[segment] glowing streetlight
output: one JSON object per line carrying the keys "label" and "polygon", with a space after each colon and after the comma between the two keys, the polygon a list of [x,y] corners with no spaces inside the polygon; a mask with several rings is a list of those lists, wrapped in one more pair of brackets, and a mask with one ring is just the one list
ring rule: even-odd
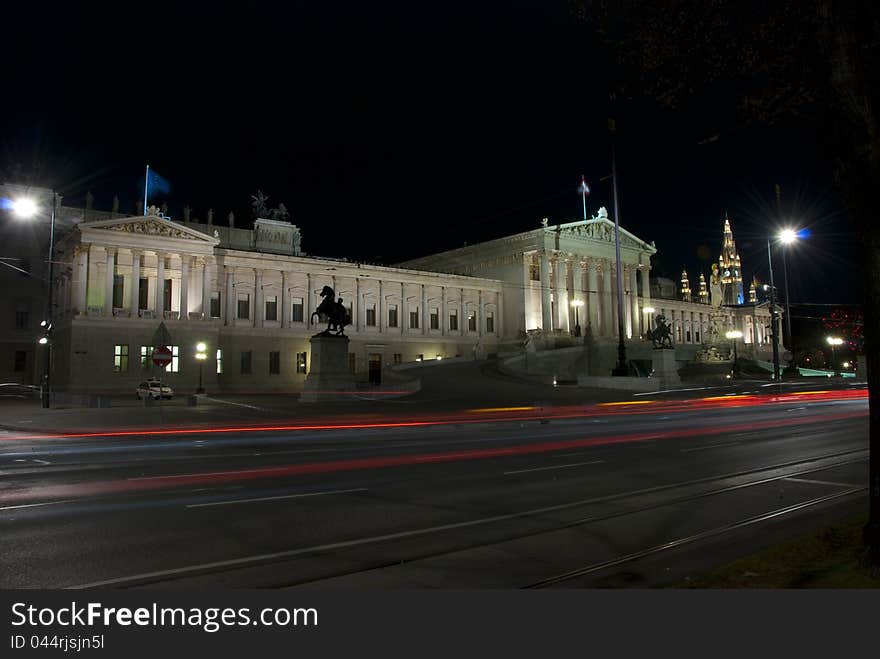
{"label": "glowing streetlight", "polygon": [[788,228],[783,230],[779,234],[779,241],[784,244],[788,245],[794,242],[798,239],[798,231]]}
{"label": "glowing streetlight", "polygon": [[[52,328],[53,304],[53,266],[54,236],[57,200],[54,190],[51,191],[52,195],[48,257],[47,298],[46,318],[41,324],[45,334],[37,341],[46,348],[44,363],[43,381],[41,389],[41,407],[50,408],[51,355],[52,347],[50,336]],[[25,219],[33,219],[40,213],[40,207],[33,198],[23,197],[12,201],[11,208],[13,215]]]}
{"label": "glowing streetlight", "polygon": [[196,352],[195,357],[199,362],[199,383],[196,394],[204,394],[205,390],[203,386],[203,366],[204,362],[207,358],[207,352],[206,354],[207,346],[203,341],[196,344]]}
{"label": "glowing streetlight", "polygon": [[36,215],[39,210],[39,208],[35,201],[29,198],[21,198],[13,201],[12,204],[12,210],[15,215],[24,219],[29,219]]}
{"label": "glowing streetlight", "polygon": [[737,343],[738,339],[742,338],[743,334],[740,330],[731,330],[726,332],[726,338],[733,341],[733,374],[735,378],[739,373],[738,365],[737,348]]}
{"label": "glowing streetlight", "polygon": [[829,336],[826,340],[831,347],[832,351],[832,365],[834,369],[834,375],[839,377],[839,371],[837,367],[836,358],[836,347],[841,345],[845,342],[842,338]]}
{"label": "glowing streetlight", "polygon": [[581,328],[579,324],[579,308],[585,305],[583,300],[574,299],[569,303],[574,309],[576,318],[574,334],[575,337],[580,337],[581,333]]}

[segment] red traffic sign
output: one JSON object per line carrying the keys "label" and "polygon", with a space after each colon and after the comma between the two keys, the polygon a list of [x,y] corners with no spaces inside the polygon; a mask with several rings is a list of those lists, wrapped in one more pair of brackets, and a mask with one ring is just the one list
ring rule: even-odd
{"label": "red traffic sign", "polygon": [[172,352],[167,346],[158,346],[154,348],[152,360],[155,365],[161,367],[165,367],[172,362]]}

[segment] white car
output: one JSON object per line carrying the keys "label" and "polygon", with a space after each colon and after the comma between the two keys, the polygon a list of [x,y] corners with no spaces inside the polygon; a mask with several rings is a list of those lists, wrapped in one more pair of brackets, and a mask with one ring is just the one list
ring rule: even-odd
{"label": "white car", "polygon": [[159,380],[149,380],[139,384],[136,393],[138,400],[147,397],[155,400],[161,398],[171,399],[174,394],[172,388],[166,385],[162,385]]}

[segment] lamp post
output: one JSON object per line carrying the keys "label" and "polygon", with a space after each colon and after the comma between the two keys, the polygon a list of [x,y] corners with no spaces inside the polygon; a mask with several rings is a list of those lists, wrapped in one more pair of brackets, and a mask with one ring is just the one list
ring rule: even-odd
{"label": "lamp post", "polygon": [[[51,360],[52,345],[51,334],[53,326],[53,281],[54,273],[53,262],[54,240],[57,200],[56,192],[51,190],[52,199],[50,213],[50,225],[48,255],[47,300],[46,316],[40,325],[44,333],[37,343],[45,346],[44,369],[41,390],[41,408],[50,408],[50,400]],[[21,198],[13,201],[12,208],[13,213],[19,217],[26,219],[34,218],[40,210],[38,204],[31,198]]]}
{"label": "lamp post", "polygon": [[743,334],[740,330],[731,330],[726,332],[726,338],[733,341],[733,360],[732,375],[735,379],[739,374],[737,351],[737,343],[738,339],[742,338]]}
{"label": "lamp post", "polygon": [[839,378],[840,374],[838,367],[837,369],[836,354],[836,347],[842,345],[844,342],[842,338],[829,336],[826,340],[831,347],[832,351],[832,364],[834,371],[834,376]]}
{"label": "lamp post", "polygon": [[799,237],[799,232],[790,228],[782,230],[779,234],[779,241],[783,246],[782,252],[783,258],[783,268],[785,299],[785,320],[787,339],[787,346],[792,356],[792,358],[785,370],[786,374],[797,375],[798,373],[795,363],[795,354],[793,336],[791,324],[791,317],[789,300],[790,300],[788,284],[787,247],[795,242]]}
{"label": "lamp post", "polygon": [[195,357],[199,362],[199,382],[196,394],[204,394],[205,390],[203,386],[203,364],[207,357],[206,351],[207,347],[204,342],[199,342],[196,346],[196,352]]}
{"label": "lamp post", "polygon": [[570,302],[570,305],[574,308],[575,314],[575,322],[574,337],[581,337],[581,328],[579,322],[579,308],[585,305],[582,300],[575,299]]}
{"label": "lamp post", "polygon": [[768,236],[767,243],[768,262],[770,283],[770,291],[771,335],[773,355],[773,376],[774,382],[778,383],[780,378],[779,349],[779,329],[778,316],[776,311],[775,288],[772,261],[771,239]]}

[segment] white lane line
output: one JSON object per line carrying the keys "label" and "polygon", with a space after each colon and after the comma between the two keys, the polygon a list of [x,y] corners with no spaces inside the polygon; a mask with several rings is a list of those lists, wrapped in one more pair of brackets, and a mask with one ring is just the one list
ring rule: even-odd
{"label": "white lane line", "polygon": [[704,450],[738,445],[741,443],[737,441],[729,442],[703,446],[689,448],[679,450],[682,452],[688,452]]}
{"label": "white lane line", "polygon": [[265,501],[287,499],[310,497],[337,494],[367,491],[367,488],[355,488],[352,489],[316,492],[295,494],[255,498],[230,500],[186,505],[185,508],[196,508],[225,505]]}
{"label": "white lane line", "polygon": [[849,488],[860,487],[859,485],[821,480],[808,479],[792,477],[783,479],[785,481],[824,485]]}
{"label": "white lane line", "polygon": [[[89,583],[69,586],[68,589],[85,589],[126,583],[148,579],[162,578],[207,570],[248,565],[271,560],[290,558],[311,553],[347,548],[465,528],[538,515],[616,500],[709,482],[720,481],[745,476],[741,471],[716,476],[700,478],[673,484],[656,486],[511,513],[453,523],[398,532],[270,553],[204,563],[120,577]],[[769,477],[731,488],[745,487],[778,480],[778,477]],[[768,466],[767,471],[783,468],[790,465]],[[817,471],[821,468],[810,468],[796,473],[808,473]],[[817,458],[809,462],[820,462],[828,458]]]}
{"label": "white lane line", "polygon": [[0,511],[9,510],[21,509],[26,508],[39,507],[64,504],[78,501],[75,499],[68,500],[63,500],[48,502],[25,504],[16,505],[0,507]]}
{"label": "white lane line", "polygon": [[599,464],[606,462],[603,460],[592,461],[562,465],[557,465],[535,468],[510,471],[504,472],[504,475],[509,475],[557,469],[561,469],[587,465]]}

